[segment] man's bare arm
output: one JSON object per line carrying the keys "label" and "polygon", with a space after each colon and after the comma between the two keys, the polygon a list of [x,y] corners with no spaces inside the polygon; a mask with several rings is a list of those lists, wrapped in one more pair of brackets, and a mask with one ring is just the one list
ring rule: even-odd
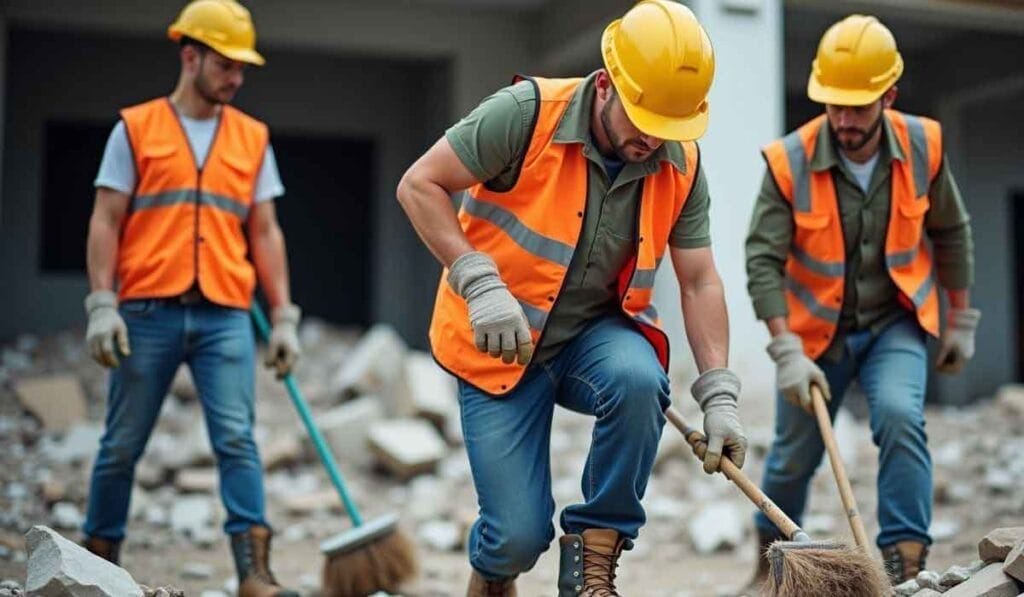
{"label": "man's bare arm", "polygon": [[460,256],[474,250],[460,227],[450,195],[463,190],[478,182],[458,157],[446,139],[442,137],[406,171],[397,188],[397,197],[417,232],[432,253],[445,267],[449,267]]}
{"label": "man's bare arm", "polygon": [[710,369],[728,367],[729,329],[723,286],[715,265],[710,247],[683,249],[671,247],[670,251],[680,290],[684,322],[687,336],[699,370],[703,372]]}

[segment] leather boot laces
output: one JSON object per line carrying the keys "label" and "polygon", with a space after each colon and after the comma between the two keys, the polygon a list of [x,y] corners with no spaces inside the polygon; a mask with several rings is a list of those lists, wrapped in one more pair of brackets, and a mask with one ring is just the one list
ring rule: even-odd
{"label": "leather boot laces", "polygon": [[616,576],[615,572],[620,554],[606,554],[595,551],[589,548],[584,543],[584,594],[590,597],[619,597],[614,583]]}

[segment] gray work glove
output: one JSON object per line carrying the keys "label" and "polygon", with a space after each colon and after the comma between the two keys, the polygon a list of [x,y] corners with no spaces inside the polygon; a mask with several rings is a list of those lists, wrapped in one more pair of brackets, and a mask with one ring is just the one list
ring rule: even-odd
{"label": "gray work glove", "polygon": [[773,337],[766,350],[777,365],[777,388],[786,400],[812,414],[814,413],[810,391],[811,384],[817,385],[826,401],[831,401],[830,389],[824,373],[813,360],[804,353],[801,338],[792,332],[785,332]]}
{"label": "gray work glove", "polygon": [[85,297],[84,305],[88,318],[86,337],[86,344],[93,359],[103,367],[112,368],[119,366],[118,350],[124,357],[131,354],[127,327],[117,308],[118,304],[116,293],[109,290],[95,290]]}
{"label": "gray work glove", "polygon": [[975,334],[981,315],[980,310],[970,308],[962,309],[950,308],[947,314],[947,324],[941,335],[940,346],[936,363],[936,370],[941,373],[948,374],[956,374],[960,372],[969,360],[973,357],[975,350]]}
{"label": "gray work glove", "polygon": [[707,448],[703,463],[705,472],[711,474],[718,471],[724,448],[727,455],[737,467],[742,468],[747,448],[747,439],[738,418],[737,402],[741,386],[739,378],[730,370],[725,368],[716,368],[705,372],[691,385],[691,393],[700,406],[704,414],[704,432],[707,439]]}
{"label": "gray work glove", "polygon": [[297,332],[297,327],[301,318],[301,311],[299,307],[293,304],[284,304],[273,309],[271,315],[272,327],[265,360],[265,367],[276,369],[277,377],[282,378],[289,373],[301,354],[301,348]]}
{"label": "gray work glove", "polygon": [[448,282],[455,291],[466,300],[469,310],[469,316],[477,349],[495,358],[500,357],[505,364],[517,361],[521,365],[527,364],[532,357],[534,348],[528,323],[521,307],[501,279],[496,265],[492,258],[483,252],[470,252],[458,258],[449,269]]}

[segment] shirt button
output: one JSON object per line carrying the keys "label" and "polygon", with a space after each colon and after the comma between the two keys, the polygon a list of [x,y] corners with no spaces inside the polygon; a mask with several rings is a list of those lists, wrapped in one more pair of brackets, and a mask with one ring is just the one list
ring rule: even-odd
{"label": "shirt button", "polygon": [[583,213],[582,211],[578,211],[577,213],[577,217],[581,218],[583,217]]}

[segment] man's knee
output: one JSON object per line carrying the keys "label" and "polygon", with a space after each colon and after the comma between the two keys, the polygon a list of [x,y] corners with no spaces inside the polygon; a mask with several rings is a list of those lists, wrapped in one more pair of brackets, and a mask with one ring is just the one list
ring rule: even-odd
{"label": "man's knee", "polygon": [[524,522],[515,526],[504,536],[497,539],[489,550],[488,559],[491,563],[487,567],[487,572],[495,575],[507,577],[516,575],[531,569],[539,557],[548,547],[554,538],[554,528],[550,520],[538,521],[532,522]]}
{"label": "man's knee", "polygon": [[628,359],[624,359],[608,367],[605,375],[607,375],[609,391],[600,397],[599,409],[607,411],[615,410],[622,414],[645,418],[659,416],[669,404],[670,385],[667,376],[658,363],[638,363]]}
{"label": "man's knee", "polygon": [[243,425],[233,425],[220,432],[215,434],[211,441],[213,450],[219,461],[250,462],[259,465],[259,459],[256,445],[250,427]]}
{"label": "man's knee", "polygon": [[923,414],[919,408],[905,400],[888,400],[882,402],[872,414],[873,419],[872,423],[874,440],[878,444],[888,441],[895,441],[910,436],[924,435],[924,419]]}

